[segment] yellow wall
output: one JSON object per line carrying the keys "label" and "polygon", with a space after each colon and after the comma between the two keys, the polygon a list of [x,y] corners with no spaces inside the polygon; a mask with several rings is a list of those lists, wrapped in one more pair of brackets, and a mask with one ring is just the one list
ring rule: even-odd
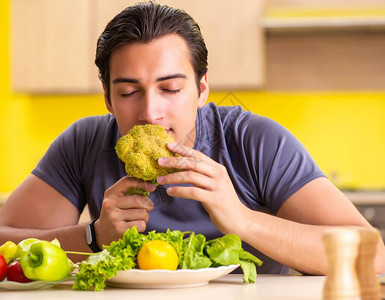
{"label": "yellow wall", "polygon": [[[240,100],[247,109],[272,118],[284,125],[301,140],[321,167],[340,188],[385,189],[385,90],[381,93],[368,92],[364,93],[349,92],[331,93],[274,93],[252,92],[237,92],[233,95],[225,93],[211,93],[211,101],[224,104],[238,104]],[[61,95],[39,96],[13,94],[10,89],[9,38],[9,1],[0,1],[0,130],[0,194],[12,191],[29,174],[54,138],[72,122],[83,116],[106,113],[101,95]]]}

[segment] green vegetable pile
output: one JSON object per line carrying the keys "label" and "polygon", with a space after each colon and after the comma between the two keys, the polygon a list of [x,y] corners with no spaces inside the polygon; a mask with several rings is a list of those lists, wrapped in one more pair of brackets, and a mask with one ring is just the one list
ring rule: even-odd
{"label": "green vegetable pile", "polygon": [[[239,264],[243,272],[243,281],[246,283],[254,283],[257,275],[255,264],[259,266],[263,263],[256,257],[242,249],[242,243],[240,237],[234,234],[229,234],[213,240],[207,241],[204,235],[191,232],[182,232],[178,230],[171,231],[169,230],[165,233],[160,233],[152,231],[146,235],[138,232],[136,227],[127,230],[121,239],[113,242],[108,246],[104,246],[104,251],[93,254],[84,261],[80,263],[73,288],[77,290],[87,290],[92,288],[96,291],[100,291],[104,289],[106,280],[112,278],[120,270],[126,270],[137,268],[137,263],[136,258],[139,251],[143,244],[149,241],[156,240],[161,240],[167,242],[173,246],[178,254],[179,262],[178,269],[198,269],[212,267],[225,266],[235,264]],[[188,233],[189,237],[185,237]]]}

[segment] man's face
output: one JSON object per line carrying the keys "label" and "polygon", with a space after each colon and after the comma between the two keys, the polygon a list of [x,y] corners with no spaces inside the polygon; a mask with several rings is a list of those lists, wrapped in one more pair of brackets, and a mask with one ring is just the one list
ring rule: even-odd
{"label": "man's face", "polygon": [[200,82],[201,93],[199,96],[193,68],[190,61],[190,54],[184,39],[174,33],[155,40],[147,44],[132,43],[121,46],[112,52],[110,60],[110,96],[111,104],[109,104],[105,94],[105,101],[108,110],[115,115],[120,132],[124,136],[134,125],[143,124],[159,124],[179,142],[187,146],[192,147],[195,140],[195,120],[198,107],[202,107],[206,102],[208,94],[207,75],[203,77]]}

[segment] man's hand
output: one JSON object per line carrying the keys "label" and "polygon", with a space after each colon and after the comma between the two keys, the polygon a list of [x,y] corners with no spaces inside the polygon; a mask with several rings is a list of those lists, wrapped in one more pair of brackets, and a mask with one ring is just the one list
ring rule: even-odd
{"label": "man's hand", "polygon": [[223,233],[236,233],[244,230],[239,227],[244,225],[239,221],[248,209],[248,208],[241,203],[235,191],[234,187],[225,167],[200,152],[178,144],[173,143],[169,143],[167,148],[181,156],[175,157],[161,158],[158,162],[160,166],[164,167],[181,169],[182,171],[162,176],[157,179],[158,184],[184,184],[188,183],[194,185],[189,187],[175,186],[167,188],[167,193],[171,196],[197,200],[202,203],[209,215],[214,225]]}
{"label": "man's hand", "polygon": [[104,245],[109,245],[112,241],[120,239],[125,231],[133,226],[137,226],[139,232],[145,231],[149,217],[149,213],[154,207],[153,203],[149,198],[136,195],[126,195],[125,192],[131,187],[139,188],[151,192],[155,190],[155,186],[150,183],[127,176],[121,179],[105,191],[104,198],[99,219],[95,223],[96,239],[100,248]]}

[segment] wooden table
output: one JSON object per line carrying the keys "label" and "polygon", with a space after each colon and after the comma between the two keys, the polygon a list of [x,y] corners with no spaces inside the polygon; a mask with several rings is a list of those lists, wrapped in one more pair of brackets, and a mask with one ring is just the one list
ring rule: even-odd
{"label": "wooden table", "polygon": [[[86,291],[88,292],[74,291],[71,289],[72,283],[68,282],[47,289],[28,291],[12,291],[0,290],[0,299],[5,299],[9,300],[16,299],[40,300],[81,299],[95,300],[102,299],[114,300],[118,299],[133,300],[137,299],[144,300],[148,299],[155,300],[170,300],[174,299],[183,300],[214,300],[218,299],[223,300],[231,299],[238,300],[246,299],[265,300],[278,300],[283,299],[302,300],[322,300],[322,294],[323,286],[326,277],[322,276],[295,276],[273,275],[259,275],[255,284],[243,284],[241,275],[237,274],[231,274],[211,282],[207,285],[198,287],[166,289],[129,289],[107,288],[103,292]],[[382,287],[382,296],[384,299],[385,293],[385,289]]]}

